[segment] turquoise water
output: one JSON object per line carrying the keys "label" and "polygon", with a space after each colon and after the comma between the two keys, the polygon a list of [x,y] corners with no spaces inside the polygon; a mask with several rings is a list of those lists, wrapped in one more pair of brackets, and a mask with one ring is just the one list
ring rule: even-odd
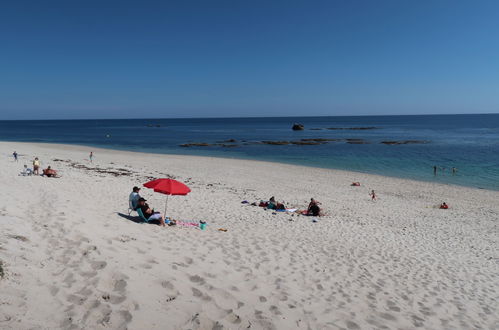
{"label": "turquoise water", "polygon": [[[481,115],[375,116],[328,117],[260,118],[176,119],[22,121],[0,121],[0,140],[75,144],[123,150],[227,157],[265,160],[318,167],[340,169],[422,180],[499,190],[499,114]],[[262,141],[298,141],[311,138],[340,139],[319,145],[270,145],[258,143]],[[236,147],[216,146],[184,148],[179,145],[194,142],[204,142],[213,144],[235,138],[236,143],[225,143]],[[424,140],[426,144],[384,145],[381,141]],[[377,127],[369,130],[328,130],[332,127],[341,128],[364,127]],[[304,131],[291,131],[291,125],[296,122],[305,125]],[[349,144],[343,139],[362,139],[365,144]],[[436,177],[432,174],[434,165],[439,167]],[[452,176],[451,167],[459,168],[457,174]],[[4,157],[10,155],[13,151],[3,150]]]}

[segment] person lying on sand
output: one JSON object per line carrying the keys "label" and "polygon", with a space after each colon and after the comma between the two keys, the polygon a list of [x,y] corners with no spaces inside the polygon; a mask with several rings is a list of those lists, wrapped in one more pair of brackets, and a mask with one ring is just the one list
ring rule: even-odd
{"label": "person lying on sand", "polygon": [[159,212],[155,212],[154,209],[151,209],[144,198],[143,199],[142,197],[138,199],[137,209],[140,208],[145,218],[149,221],[154,220],[158,220],[161,226],[165,226],[165,222],[163,217]]}
{"label": "person lying on sand", "polygon": [[440,205],[440,209],[447,209],[450,207],[444,202]]}
{"label": "person lying on sand", "polygon": [[321,212],[320,208],[318,205],[322,204],[313,198],[311,198],[311,202],[309,204],[307,211],[307,215],[318,216],[320,216]]}
{"label": "person lying on sand", "polygon": [[48,166],[48,168],[43,170],[43,175],[49,177],[57,177],[57,171],[52,169],[51,166]]}
{"label": "person lying on sand", "polygon": [[352,182],[351,186],[361,186],[360,182]]}

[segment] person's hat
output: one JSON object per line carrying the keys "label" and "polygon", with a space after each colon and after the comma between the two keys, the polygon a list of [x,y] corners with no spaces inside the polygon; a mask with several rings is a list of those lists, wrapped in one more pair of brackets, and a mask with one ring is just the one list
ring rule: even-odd
{"label": "person's hat", "polygon": [[145,199],[141,197],[141,198],[138,199],[139,203],[141,201],[146,201],[146,199]]}
{"label": "person's hat", "polygon": [[133,191],[138,190],[142,189],[136,186],[134,186],[133,189]]}

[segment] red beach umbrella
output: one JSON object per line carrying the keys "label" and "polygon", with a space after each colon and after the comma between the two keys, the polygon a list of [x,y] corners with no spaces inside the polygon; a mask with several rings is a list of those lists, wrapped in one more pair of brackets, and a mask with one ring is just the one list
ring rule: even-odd
{"label": "red beach umbrella", "polygon": [[166,216],[167,203],[169,195],[187,195],[191,191],[190,188],[183,183],[176,180],[165,178],[153,180],[143,184],[144,187],[152,189],[157,192],[167,195],[165,203],[165,211],[164,215]]}

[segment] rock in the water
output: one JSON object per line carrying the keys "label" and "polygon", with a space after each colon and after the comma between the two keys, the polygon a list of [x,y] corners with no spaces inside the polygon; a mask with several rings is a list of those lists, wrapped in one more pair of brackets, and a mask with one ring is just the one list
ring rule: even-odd
{"label": "rock in the water", "polygon": [[301,141],[305,141],[305,142],[309,141],[318,142],[324,142],[335,141],[339,141],[339,139],[335,139],[321,138],[308,138],[306,139],[301,139]]}
{"label": "rock in the water", "polygon": [[182,144],[179,146],[184,147],[194,147],[192,146],[204,147],[211,146],[210,144],[206,143],[185,143],[187,144]]}
{"label": "rock in the water", "polygon": [[265,144],[274,145],[287,145],[291,143],[288,141],[262,141],[261,143]]}
{"label": "rock in the water", "polygon": [[346,142],[349,144],[369,144],[369,142],[362,139],[346,139]]}
{"label": "rock in the water", "polygon": [[318,145],[326,143],[324,142],[308,141],[292,141],[289,143],[296,145]]}
{"label": "rock in the water", "polygon": [[292,130],[296,131],[300,130],[304,130],[304,125],[296,123],[292,126]]}
{"label": "rock in the water", "polygon": [[382,144],[391,145],[411,144],[424,144],[429,143],[429,141],[419,140],[404,140],[400,141],[383,141],[381,142]]}

